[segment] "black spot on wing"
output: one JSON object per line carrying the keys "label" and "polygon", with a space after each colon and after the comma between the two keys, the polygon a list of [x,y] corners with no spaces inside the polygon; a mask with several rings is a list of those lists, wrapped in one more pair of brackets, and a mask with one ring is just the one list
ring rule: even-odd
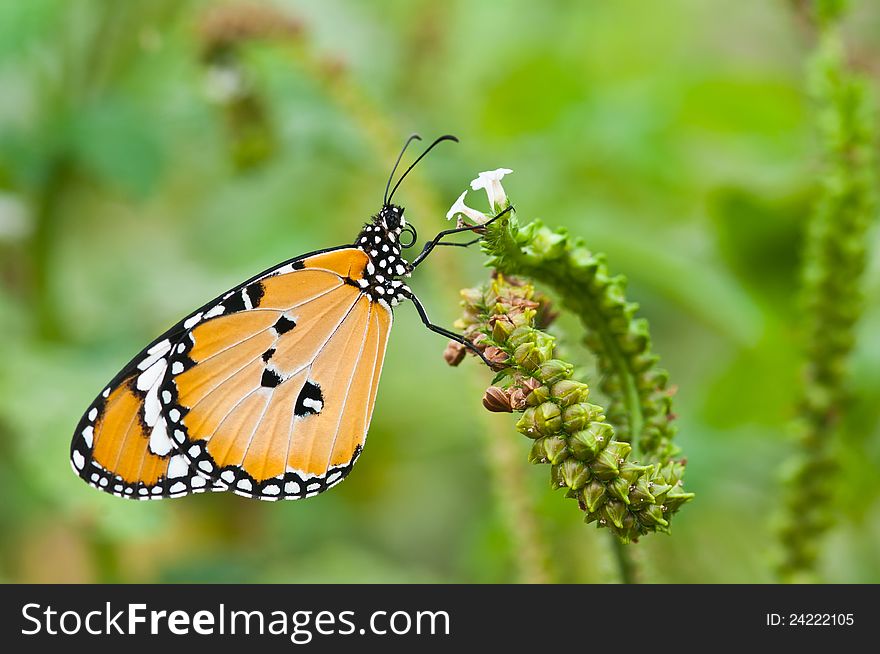
{"label": "black spot on wing", "polygon": [[247,308],[242,297],[242,292],[237,292],[224,300],[225,313],[233,313],[243,311]]}
{"label": "black spot on wing", "polygon": [[278,334],[281,335],[293,329],[296,325],[295,321],[283,315],[279,319],[273,326],[273,327]]}
{"label": "black spot on wing", "polygon": [[319,385],[311,381],[306,381],[297,399],[294,412],[297,417],[301,417],[318,414],[323,407],[323,395]]}
{"label": "black spot on wing", "polygon": [[260,301],[264,294],[264,288],[261,282],[257,281],[248,285],[241,290],[233,294],[224,300],[225,313],[234,313],[258,307]]}
{"label": "black spot on wing", "polygon": [[256,281],[245,287],[244,292],[249,298],[252,308],[257,308],[265,293],[264,285],[260,281]]}
{"label": "black spot on wing", "polygon": [[343,278],[343,280],[346,285],[349,285],[359,289],[360,291],[360,286],[357,281],[350,277],[347,276]]}
{"label": "black spot on wing", "polygon": [[265,368],[261,378],[261,386],[268,388],[275,388],[283,381],[279,374],[271,369]]}
{"label": "black spot on wing", "polygon": [[291,268],[294,270],[299,270],[305,268],[305,264],[303,260],[299,260],[297,261],[296,261],[291,264]]}
{"label": "black spot on wing", "polygon": [[264,362],[268,362],[271,358],[272,357],[276,350],[275,348],[270,348],[264,352],[261,356]]}

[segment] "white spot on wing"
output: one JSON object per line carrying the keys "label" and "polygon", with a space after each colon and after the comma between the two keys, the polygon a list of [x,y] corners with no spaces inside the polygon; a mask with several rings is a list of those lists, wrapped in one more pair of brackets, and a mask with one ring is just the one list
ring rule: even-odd
{"label": "white spot on wing", "polygon": [[161,409],[157,393],[157,386],[153,386],[147,393],[144,399],[144,418],[146,423],[149,427],[153,427],[157,423]]}
{"label": "white spot on wing", "polygon": [[295,481],[289,481],[285,484],[284,489],[285,493],[290,494],[299,494],[301,491],[300,485]]}
{"label": "white spot on wing", "polygon": [[221,303],[208,311],[204,314],[204,318],[207,319],[215,317],[224,314],[225,308]]}
{"label": "white spot on wing", "polygon": [[167,339],[163,339],[163,340],[157,343],[150,348],[147,352],[149,354],[163,353],[167,351],[170,347],[170,343]]}
{"label": "white spot on wing", "polygon": [[183,326],[185,329],[189,329],[195,325],[200,321],[202,317],[202,313],[200,312],[190,317],[185,322],[184,320]]}
{"label": "white spot on wing", "polygon": [[161,376],[164,372],[167,365],[165,359],[158,359],[151,366],[138,376],[136,383],[137,390],[145,391],[149,390]]}
{"label": "white spot on wing", "polygon": [[82,434],[83,439],[88,447],[91,448],[93,443],[93,437],[94,429],[91,425],[83,429]]}
{"label": "white spot on wing", "polygon": [[96,419],[98,412],[97,408],[93,407],[94,408],[91,408],[88,414],[88,419],[93,422]]}
{"label": "white spot on wing", "polygon": [[77,470],[82,470],[84,466],[85,462],[83,455],[78,451],[74,450],[72,454],[72,460]]}
{"label": "white spot on wing", "polygon": [[188,463],[183,455],[177,454],[170,458],[167,473],[168,478],[176,478],[185,477],[188,475],[189,469]]}
{"label": "white spot on wing", "polygon": [[159,456],[165,456],[172,450],[173,444],[167,433],[167,426],[164,418],[159,418],[150,435],[149,448],[151,452]]}

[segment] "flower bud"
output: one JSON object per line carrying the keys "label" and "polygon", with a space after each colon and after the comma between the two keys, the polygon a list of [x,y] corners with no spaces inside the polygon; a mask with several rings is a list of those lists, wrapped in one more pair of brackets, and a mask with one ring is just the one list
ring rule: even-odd
{"label": "flower bud", "polygon": [[650,473],[653,468],[651,465],[644,466],[631,462],[627,461],[620,466],[620,476],[627,481],[628,484],[631,484],[641,477],[648,478],[646,473]]}
{"label": "flower bud", "polygon": [[605,487],[600,481],[593,479],[583,488],[583,501],[587,512],[592,513],[596,512],[607,499],[607,495]]}
{"label": "flower bud", "polygon": [[509,317],[502,315],[496,315],[491,318],[489,322],[492,328],[492,337],[496,342],[505,343],[508,339],[510,335],[514,330],[514,325],[512,321]]}
{"label": "flower bud", "polygon": [[529,453],[528,458],[529,463],[538,464],[548,463],[544,449],[544,438],[539,438],[534,441]]}
{"label": "flower bud", "polygon": [[605,409],[601,406],[593,404],[585,403],[588,409],[592,412],[593,416],[593,420],[597,422],[606,422]]}
{"label": "flower bud", "polygon": [[609,446],[600,452],[596,458],[590,465],[593,474],[599,479],[603,481],[609,481],[617,477],[619,472],[619,467],[618,458]]}
{"label": "flower bud", "polygon": [[551,393],[552,397],[563,407],[568,407],[574,404],[586,401],[589,391],[588,386],[580,382],[569,379],[563,379],[552,386]]}
{"label": "flower bud", "polygon": [[627,512],[626,506],[621,502],[614,500],[609,500],[602,506],[601,513],[605,519],[619,529],[623,528],[623,520],[624,516]]}
{"label": "flower bud", "polygon": [[481,290],[477,288],[466,288],[459,291],[463,302],[466,306],[473,306],[482,304],[483,300],[483,294]]}
{"label": "flower bud", "polygon": [[505,351],[495,346],[487,346],[483,352],[484,357],[489,361],[493,369],[498,370],[503,369],[509,361],[509,356]]}
{"label": "flower bud", "polygon": [[560,381],[569,378],[573,371],[573,366],[566,362],[556,359],[552,359],[541,364],[539,367],[538,377],[548,385],[552,385]]}
{"label": "flower bud", "polygon": [[593,419],[593,414],[584,403],[578,403],[564,409],[563,414],[563,428],[568,433],[573,434],[586,428]]}
{"label": "flower bud", "polygon": [[565,439],[559,436],[551,436],[543,439],[543,447],[547,460],[553,465],[560,463],[568,457],[567,447]]}
{"label": "flower bud", "polygon": [[515,349],[526,343],[534,343],[533,329],[524,326],[522,327],[517,327],[509,334],[507,341],[507,345]]}
{"label": "flower bud", "polygon": [[530,406],[537,406],[549,400],[550,396],[550,389],[545,385],[534,388],[527,397],[527,404]]}
{"label": "flower bud", "polygon": [[586,465],[568,457],[559,467],[561,479],[568,488],[575,490],[583,488],[590,477],[590,472]]}
{"label": "flower bud", "polygon": [[542,353],[534,343],[526,342],[516,348],[514,352],[514,360],[527,371],[532,371],[538,368],[544,360]]}
{"label": "flower bud", "polygon": [[443,357],[447,364],[454,367],[459,365],[465,357],[466,353],[466,347],[456,341],[450,341],[443,353]]}
{"label": "flower bud", "polygon": [[694,498],[694,493],[684,492],[681,486],[676,485],[667,493],[663,502],[667,508],[669,513],[674,513],[680,506]]}
{"label": "flower bud", "polygon": [[616,457],[618,466],[624,465],[625,460],[629,455],[632,450],[632,446],[628,443],[617,441],[613,441],[606,446],[606,451],[612,454]]}
{"label": "flower bud", "polygon": [[516,387],[509,391],[510,402],[511,406],[514,411],[522,411],[527,405],[527,391],[520,387]]}
{"label": "flower bud", "polygon": [[602,448],[599,443],[595,440],[595,435],[588,430],[582,430],[572,435],[568,440],[568,445],[573,457],[579,460],[588,462],[593,460]]}
{"label": "flower bud", "polygon": [[482,400],[483,406],[488,410],[492,412],[512,412],[513,410],[511,405],[510,398],[506,391],[496,386],[490,386],[486,391]]}
{"label": "flower bud", "polygon": [[534,316],[534,310],[532,309],[515,307],[508,314],[515,328],[523,327],[523,326],[531,328]]}
{"label": "flower bud", "polygon": [[552,402],[545,402],[534,409],[534,417],[535,425],[540,433],[547,435],[554,435],[561,431],[562,427],[562,421],[561,412],[558,406]]}
{"label": "flower bud", "polygon": [[652,492],[652,484],[648,479],[648,475],[642,475],[635,483],[630,486],[630,490],[628,496],[630,506],[634,509],[639,509],[649,504],[656,504],[656,499]]}
{"label": "flower bud", "polygon": [[528,407],[523,413],[516,425],[516,429],[521,433],[529,438],[537,439],[541,435],[537,428],[535,417],[536,408],[532,407]]}
{"label": "flower bud", "polygon": [[662,510],[659,505],[651,504],[637,512],[639,520],[644,524],[650,526],[659,526],[666,527],[669,523],[665,518]]}
{"label": "flower bud", "polygon": [[628,506],[629,503],[629,493],[630,483],[625,479],[619,476],[608,483],[607,488],[610,494]]}
{"label": "flower bud", "polygon": [[655,476],[649,483],[649,489],[653,497],[652,503],[663,504],[667,494],[673,487],[670,485],[663,483],[661,478]]}

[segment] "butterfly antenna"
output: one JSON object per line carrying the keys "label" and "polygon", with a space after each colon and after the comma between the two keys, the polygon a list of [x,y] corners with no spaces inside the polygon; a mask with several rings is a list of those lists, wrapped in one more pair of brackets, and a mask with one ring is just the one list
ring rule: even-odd
{"label": "butterfly antenna", "polygon": [[415,133],[409,136],[399,154],[387,182],[385,192],[383,199],[383,206],[388,204],[389,200],[388,194],[391,182],[402,158],[407,148],[413,140],[422,140],[419,135]]}
{"label": "butterfly antenna", "polygon": [[403,180],[407,175],[435,146],[444,141],[460,142],[454,135],[443,135],[430,144],[425,150],[406,170],[401,176],[391,191],[387,201],[390,202],[395,192]]}

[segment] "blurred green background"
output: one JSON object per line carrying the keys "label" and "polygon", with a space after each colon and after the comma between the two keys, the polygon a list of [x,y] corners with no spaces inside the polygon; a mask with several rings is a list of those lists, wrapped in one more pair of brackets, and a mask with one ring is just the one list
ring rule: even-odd
{"label": "blurred green background", "polygon": [[[445,227],[444,212],[478,171],[504,166],[516,171],[504,183],[521,216],[568,227],[630,278],[629,294],[651,321],[656,348],[678,389],[679,443],[688,459],[687,487],[698,495],[676,518],[671,536],[651,535],[635,546],[649,582],[771,582],[772,518],[781,501],[780,466],[793,450],[790,425],[800,372],[797,285],[799,247],[818,172],[814,118],[803,75],[809,44],[787,2],[699,0],[590,2],[282,1],[253,4],[31,0],[0,3],[0,572],[3,581],[505,582],[519,580],[517,538],[506,517],[511,490],[492,480],[490,432],[512,440],[553,581],[598,582],[616,579],[607,534],[583,525],[575,505],[548,489],[546,469],[526,466],[528,443],[514,431],[510,415],[486,414],[479,401],[490,376],[471,361],[455,370],[440,357],[446,342],[422,327],[410,305],[398,308],[367,448],[352,476],[335,490],[305,502],[263,503],[223,494],[149,503],[126,502],[91,489],[70,471],[67,448],[80,413],[132,354],[191,309],[258,271],[303,252],[349,242],[378,206],[394,155],[408,133],[459,135],[461,146],[443,145],[403,185],[397,196],[424,237]],[[853,363],[838,502],[840,521],[827,539],[820,568],[830,582],[880,582],[880,339],[880,261],[874,256],[867,271],[867,306]],[[437,323],[451,325],[458,313],[458,290],[486,277],[478,251],[440,251],[412,282]],[[878,80],[880,5],[858,1],[847,25],[848,46]],[[558,334],[571,344],[579,338],[574,321],[561,320]]]}

